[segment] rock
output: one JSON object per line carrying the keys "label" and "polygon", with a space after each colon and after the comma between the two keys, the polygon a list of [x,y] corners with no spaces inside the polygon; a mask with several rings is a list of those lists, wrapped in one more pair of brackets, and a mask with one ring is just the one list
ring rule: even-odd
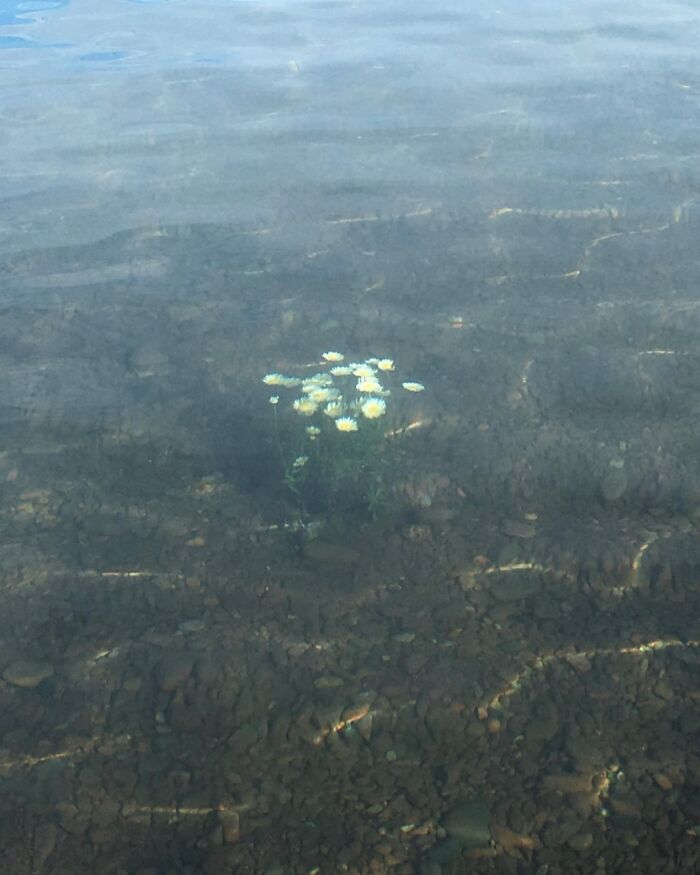
{"label": "rock", "polygon": [[457,841],[461,848],[485,848],[490,847],[491,838],[490,825],[491,814],[487,804],[478,800],[473,800],[463,803],[450,810],[443,818],[441,822],[449,837]]}
{"label": "rock", "polygon": [[591,792],[592,788],[592,775],[570,774],[554,774],[544,776],[542,780],[542,786],[545,791],[553,791],[565,794],[572,793],[584,793]]}
{"label": "rock", "polygon": [[593,835],[589,832],[580,832],[569,838],[567,843],[573,850],[580,851],[584,851],[590,849],[593,843]]}
{"label": "rock", "polygon": [[624,494],[627,488],[627,480],[626,476],[622,470],[616,469],[611,471],[602,479],[600,487],[601,495],[606,502],[613,502],[619,500]]}
{"label": "rock", "polygon": [[314,540],[305,544],[303,550],[305,558],[312,561],[343,566],[351,566],[356,564],[359,560],[360,556],[359,552],[348,546],[318,540]]}
{"label": "rock", "polygon": [[497,600],[502,603],[520,600],[531,596],[537,593],[540,588],[540,581],[537,576],[523,573],[517,574],[504,575],[499,580],[495,581],[493,587],[489,590]]}
{"label": "rock", "polygon": [[191,619],[193,620],[184,621],[178,624],[178,629],[185,634],[192,634],[203,631],[206,627],[206,625],[204,621],[196,619]]}
{"label": "rock", "polygon": [[343,679],[335,675],[323,675],[314,680],[314,686],[319,689],[333,688],[343,686],[345,682]]}
{"label": "rock", "polygon": [[537,530],[532,524],[516,520],[508,520],[503,526],[503,532],[508,535],[516,538],[525,539],[530,539],[535,537]]}
{"label": "rock", "polygon": [[171,692],[185,684],[191,675],[194,661],[190,654],[182,652],[169,655],[165,657],[160,664],[159,669],[159,684],[161,689],[166,692]]}
{"label": "rock", "polygon": [[461,847],[458,840],[450,837],[439,841],[431,847],[427,854],[426,866],[431,866],[434,872],[434,864],[439,865],[449,863],[458,858],[461,852]]}
{"label": "rock", "polygon": [[492,829],[493,837],[496,842],[502,846],[505,852],[511,854],[515,851],[520,850],[533,850],[539,847],[537,840],[529,836],[517,833],[504,826],[494,825]]}
{"label": "rock", "polygon": [[35,830],[33,848],[33,861],[32,870],[35,874],[41,872],[45,862],[52,853],[54,849],[58,833],[56,826],[49,823],[45,823],[37,826]]}
{"label": "rock", "polygon": [[234,811],[219,811],[218,816],[222,828],[223,840],[225,844],[235,844],[240,838],[240,822],[238,813]]}
{"label": "rock", "polygon": [[52,676],[54,672],[53,666],[45,662],[30,660],[17,660],[9,665],[3,672],[3,679],[12,685],[24,688],[32,688],[37,686],[45,679]]}
{"label": "rock", "polygon": [[654,780],[661,790],[666,791],[670,791],[673,787],[673,783],[669,777],[663,773],[658,772],[653,774]]}
{"label": "rock", "polygon": [[229,746],[233,749],[243,753],[259,740],[260,734],[257,726],[252,723],[248,723],[239,727],[231,736],[229,740]]}

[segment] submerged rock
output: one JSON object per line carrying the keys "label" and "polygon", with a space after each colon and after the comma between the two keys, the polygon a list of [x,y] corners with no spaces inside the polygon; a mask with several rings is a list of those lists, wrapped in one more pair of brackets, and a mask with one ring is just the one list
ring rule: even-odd
{"label": "submerged rock", "polygon": [[53,675],[54,671],[53,666],[46,662],[30,660],[17,660],[8,666],[3,673],[3,679],[12,685],[24,688],[32,688],[37,686],[44,680]]}
{"label": "submerged rock", "polygon": [[485,848],[490,847],[491,840],[490,823],[491,814],[489,808],[484,802],[477,800],[472,800],[463,803],[448,811],[442,820],[442,825],[450,838],[454,839],[463,848]]}

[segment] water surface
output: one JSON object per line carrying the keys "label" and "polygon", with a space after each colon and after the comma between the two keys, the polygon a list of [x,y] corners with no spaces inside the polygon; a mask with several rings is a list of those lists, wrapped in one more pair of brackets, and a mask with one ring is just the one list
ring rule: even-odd
{"label": "water surface", "polygon": [[[691,3],[571,3],[167,2],[4,2],[0,3],[1,148],[0,277],[1,780],[0,859],[10,873],[366,873],[693,872],[698,866],[697,529],[700,512],[698,290],[700,15]],[[323,371],[322,352],[338,350],[350,360],[391,356],[387,402],[392,468],[373,493],[374,458],[338,481],[296,493],[286,487],[276,434],[291,465],[304,432],[287,388],[273,410],[263,374]],[[404,393],[401,380],[423,381],[425,392]]]}

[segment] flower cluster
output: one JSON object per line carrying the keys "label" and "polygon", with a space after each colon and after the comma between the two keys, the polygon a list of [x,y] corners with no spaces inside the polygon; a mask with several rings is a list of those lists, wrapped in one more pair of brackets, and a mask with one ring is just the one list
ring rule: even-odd
{"label": "flower cluster", "polygon": [[[308,377],[300,378],[270,372],[263,377],[264,384],[272,387],[299,388],[299,395],[292,403],[293,408],[300,416],[309,417],[320,414],[333,421],[338,432],[358,432],[362,419],[375,420],[385,415],[391,390],[385,387],[382,381],[384,377],[395,370],[393,359],[372,357],[364,360],[345,363],[345,355],[335,351],[323,352],[321,365],[333,365],[326,371],[319,371]],[[408,381],[401,384],[405,391],[414,392],[424,391],[423,383]],[[312,440],[320,434],[320,429],[315,425],[306,426],[306,432]],[[270,404],[277,405],[280,396],[274,395],[270,397]]]}

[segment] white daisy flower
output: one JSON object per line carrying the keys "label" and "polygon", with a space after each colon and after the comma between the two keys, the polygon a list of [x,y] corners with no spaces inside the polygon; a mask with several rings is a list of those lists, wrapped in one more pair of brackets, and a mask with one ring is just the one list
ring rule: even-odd
{"label": "white daisy flower", "polygon": [[370,378],[374,377],[375,369],[366,364],[363,364],[353,369],[352,373],[356,376],[360,378]]}
{"label": "white daisy flower", "polygon": [[337,390],[324,387],[319,387],[314,389],[309,393],[308,397],[318,404],[320,404],[335,400],[341,395]]}
{"label": "white daisy flower", "polygon": [[306,416],[311,416],[317,411],[318,405],[311,397],[304,397],[303,398],[297,399],[293,402],[293,408],[300,414]]}
{"label": "white daisy flower", "polygon": [[345,407],[341,400],[335,400],[328,403],[324,409],[324,414],[334,419],[341,417],[344,412]]}
{"label": "white daisy flower", "polygon": [[425,386],[419,382],[415,382],[410,381],[402,383],[403,388],[411,392],[420,392],[424,390]]}
{"label": "white daisy flower", "polygon": [[347,376],[352,375],[353,372],[351,368],[347,366],[337,366],[330,369],[330,374],[336,377],[343,376]]}
{"label": "white daisy flower", "polygon": [[302,391],[307,392],[319,387],[320,386],[325,386],[332,385],[333,381],[331,377],[323,373],[317,373],[310,377],[304,379],[302,385]]}
{"label": "white daisy flower", "polygon": [[382,392],[382,386],[375,378],[361,378],[356,385],[356,389],[358,392],[376,394]]}
{"label": "white daisy flower", "polygon": [[336,420],[335,424],[337,429],[342,432],[354,432],[358,430],[358,425],[357,420],[351,417],[341,417]]}
{"label": "white daisy flower", "polygon": [[388,372],[389,371],[393,371],[395,368],[393,359],[389,358],[382,358],[384,359],[379,359],[376,363],[379,370]]}
{"label": "white daisy flower", "polygon": [[344,360],[344,355],[338,352],[334,351],[329,351],[322,354],[322,358],[329,362],[340,362]]}
{"label": "white daisy flower", "polygon": [[279,396],[277,395],[273,395],[275,396],[270,396],[269,401],[270,405],[277,405],[279,402]]}
{"label": "white daisy flower", "polygon": [[262,380],[266,385],[279,386],[290,386],[297,385],[300,381],[295,378],[285,376],[279,373],[273,372],[265,375]]}
{"label": "white daisy flower", "polygon": [[362,403],[360,408],[362,413],[365,418],[372,419],[382,416],[386,411],[386,403],[382,398],[373,396],[368,398]]}

